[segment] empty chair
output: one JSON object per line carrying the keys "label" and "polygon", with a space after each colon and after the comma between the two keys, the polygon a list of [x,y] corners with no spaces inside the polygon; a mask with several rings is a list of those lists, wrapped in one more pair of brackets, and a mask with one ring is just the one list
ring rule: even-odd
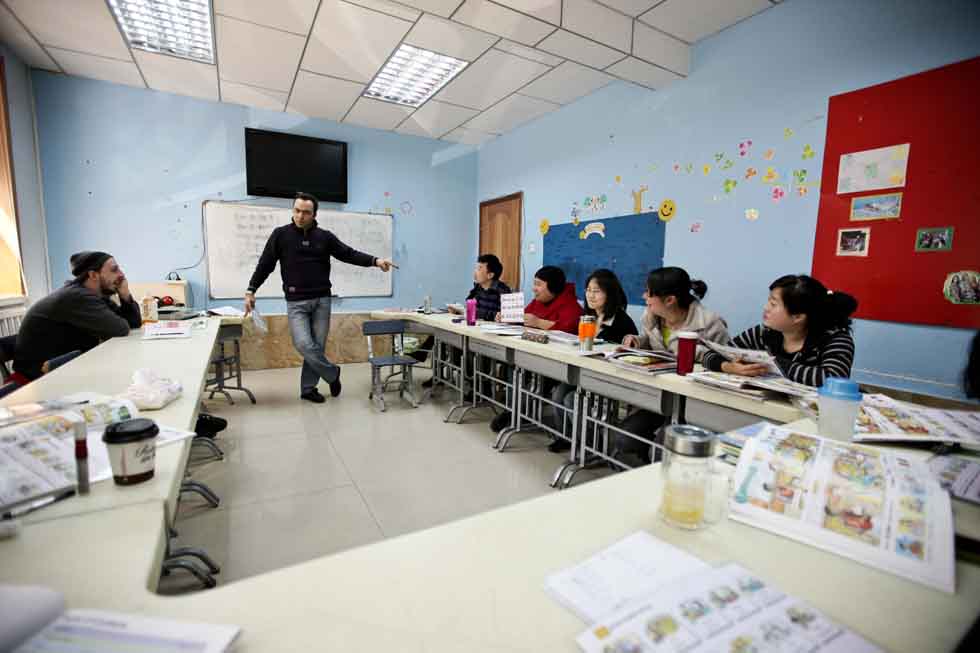
{"label": "empty chair", "polygon": [[[362,331],[367,338],[368,350],[368,359],[371,366],[372,386],[369,398],[375,402],[383,413],[386,409],[384,394],[389,391],[397,390],[401,398],[407,399],[414,409],[419,405],[414,395],[412,368],[419,362],[414,358],[403,355],[405,324],[403,320],[385,320],[383,321],[368,321],[363,324]],[[390,356],[375,356],[371,336],[390,336],[392,352]],[[386,368],[393,368],[387,376],[383,378],[383,373]]]}

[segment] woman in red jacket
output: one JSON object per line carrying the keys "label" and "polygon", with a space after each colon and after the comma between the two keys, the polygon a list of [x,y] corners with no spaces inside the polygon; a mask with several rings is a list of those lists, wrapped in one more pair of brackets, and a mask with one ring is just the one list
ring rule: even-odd
{"label": "woman in red jacket", "polygon": [[535,273],[532,289],[534,299],[525,307],[524,325],[533,328],[562,331],[572,334],[577,334],[579,320],[583,310],[576,297],[574,283],[567,283],[565,273],[557,266],[544,266]]}

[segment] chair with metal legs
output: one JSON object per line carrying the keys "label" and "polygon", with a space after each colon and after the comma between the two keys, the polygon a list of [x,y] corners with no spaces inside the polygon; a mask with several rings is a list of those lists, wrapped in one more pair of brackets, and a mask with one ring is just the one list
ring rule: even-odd
{"label": "chair with metal legs", "polygon": [[[371,366],[372,387],[368,398],[377,404],[382,413],[386,411],[384,395],[388,391],[397,390],[400,397],[407,400],[413,408],[418,408],[418,402],[415,397],[412,369],[419,361],[403,354],[405,325],[403,320],[364,321],[361,332],[367,337],[368,351],[368,361]],[[372,336],[391,336],[392,352],[391,356],[374,356]],[[383,377],[382,373],[387,368],[392,368],[392,372]]]}

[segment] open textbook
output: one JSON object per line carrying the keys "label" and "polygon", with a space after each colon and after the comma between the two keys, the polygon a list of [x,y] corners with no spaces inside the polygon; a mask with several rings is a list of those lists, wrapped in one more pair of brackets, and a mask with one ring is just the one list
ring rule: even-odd
{"label": "open textbook", "polygon": [[221,653],[229,648],[242,629],[236,626],[196,623],[99,610],[74,609],[66,611],[64,598],[57,592],[43,587],[0,585],[0,604],[6,608],[0,616],[0,650],[18,653],[78,653],[140,651],[160,653]]}
{"label": "open textbook", "polygon": [[940,487],[924,461],[907,458],[901,454],[848,443],[842,443],[769,425],[758,435],[746,440],[736,469],[730,511],[734,519],[950,593],[955,589],[954,528],[949,495]]}
{"label": "open textbook", "polygon": [[585,352],[580,352],[580,356],[601,359],[622,368],[652,374],[658,374],[677,371],[676,355],[669,351],[655,351],[619,346],[613,350],[602,351],[596,350]]}
{"label": "open textbook", "polygon": [[[101,437],[107,424],[135,418],[139,413],[134,404],[127,400],[96,395],[86,395],[88,403],[77,403],[83,396],[72,396],[61,401],[69,407],[0,428],[0,512],[5,512],[13,508],[74,489],[76,469],[74,443],[76,433],[84,433],[87,441],[88,463],[91,483],[111,479],[112,473],[107,449]],[[181,431],[159,425],[160,431],[155,444],[159,447],[193,436],[193,432]],[[60,402],[52,402],[52,407]]]}
{"label": "open textbook", "polygon": [[784,375],[776,363],[773,355],[766,351],[745,349],[700,339],[698,343],[722,355],[726,360],[731,361],[739,360],[746,363],[760,363],[766,365],[770,375],[782,377]]}
{"label": "open textbook", "polygon": [[856,633],[835,623],[814,608],[781,592],[738,565],[731,564],[685,576],[645,598],[601,619],[576,639],[585,653],[719,652],[777,652],[800,651],[828,653],[863,653],[881,650]]}
{"label": "open textbook", "polygon": [[732,392],[744,396],[761,400],[767,398],[770,393],[774,393],[803,398],[816,398],[816,388],[792,381],[780,375],[770,375],[759,377],[749,377],[713,371],[703,371],[690,373],[688,377],[693,381]]}
{"label": "open textbook", "polygon": [[870,394],[864,396],[855,427],[854,441],[947,442],[980,446],[980,411],[933,409],[897,401],[881,394]]}

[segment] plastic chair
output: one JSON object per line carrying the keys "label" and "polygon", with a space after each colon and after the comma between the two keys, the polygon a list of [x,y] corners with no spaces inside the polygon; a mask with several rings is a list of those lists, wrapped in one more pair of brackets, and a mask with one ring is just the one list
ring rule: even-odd
{"label": "plastic chair", "polygon": [[[372,388],[368,398],[375,402],[383,413],[386,409],[384,394],[389,391],[397,389],[400,397],[409,401],[414,409],[419,405],[414,395],[412,369],[418,363],[416,359],[403,355],[405,324],[403,320],[366,321],[362,327],[363,334],[367,337],[368,351],[368,361],[371,365]],[[386,336],[391,336],[392,346],[392,356],[374,356],[372,336]],[[382,371],[389,367],[394,369],[387,377],[382,378]],[[395,384],[395,388],[389,388],[391,384]]]}

